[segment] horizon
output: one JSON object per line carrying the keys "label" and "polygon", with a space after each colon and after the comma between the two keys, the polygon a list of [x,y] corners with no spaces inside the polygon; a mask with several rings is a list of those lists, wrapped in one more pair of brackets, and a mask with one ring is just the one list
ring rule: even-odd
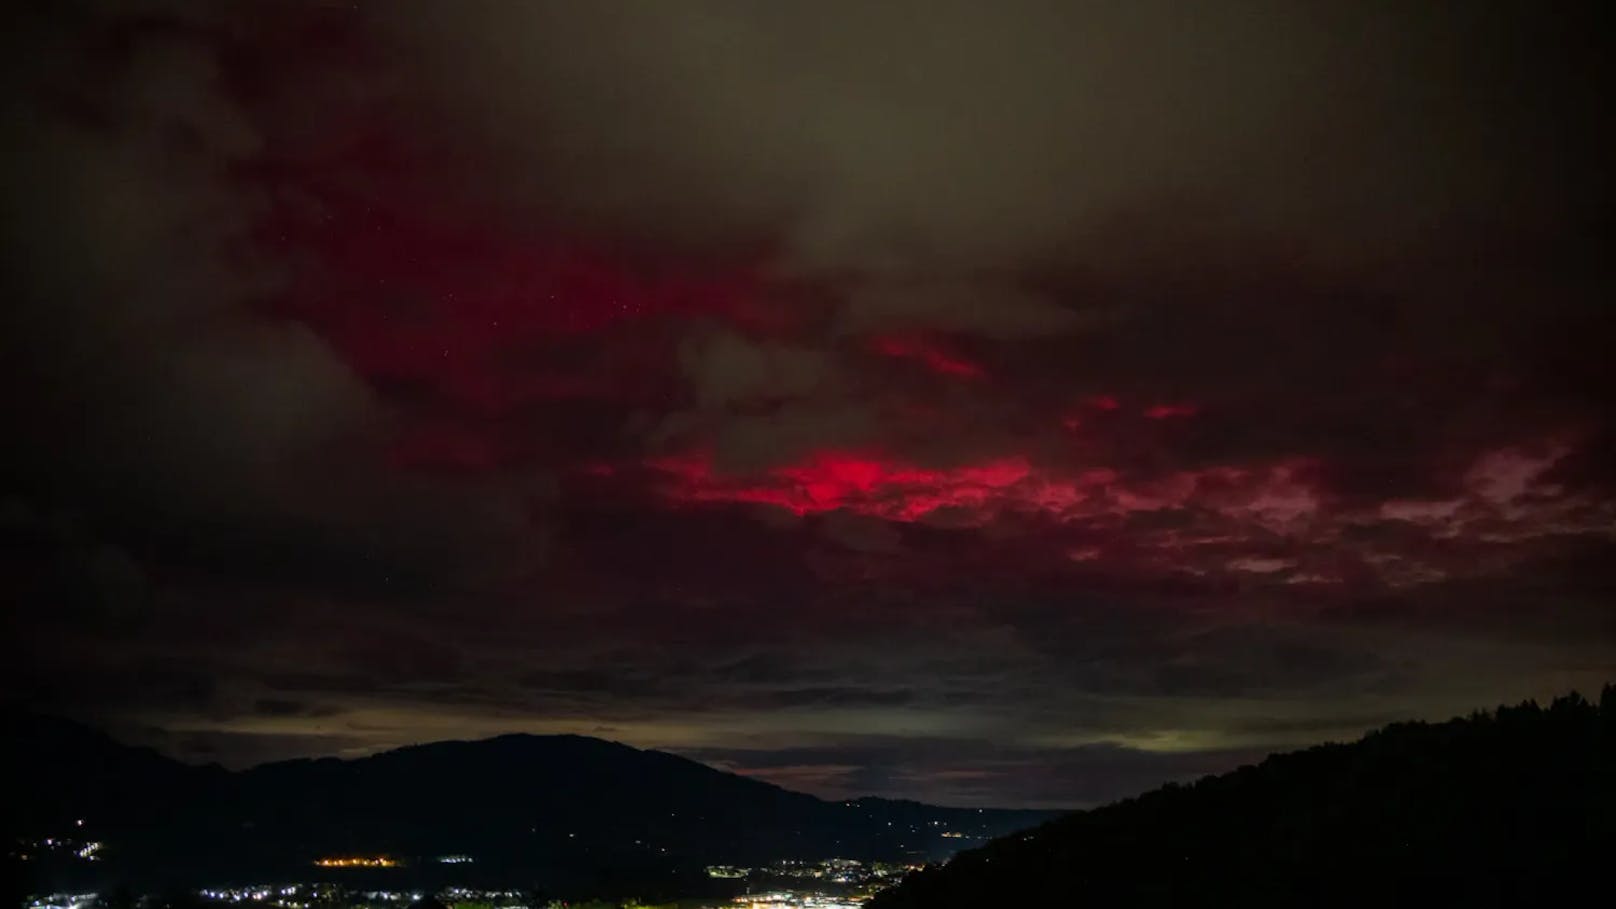
{"label": "horizon", "polygon": [[548,2],[79,0],[27,4],[5,36],[4,240],[10,262],[0,279],[0,522],[0,685],[30,710],[95,719],[171,756],[237,766],[511,732],[579,734],[662,751],[834,801],[861,794],[958,806],[1094,805],[1407,718],[1436,720],[1616,679],[1616,286],[1609,98],[1616,59],[1595,3],[1134,2]]}
{"label": "horizon", "polygon": [[389,753],[439,745],[480,745],[504,739],[571,739],[625,748],[640,753],[652,752],[683,759],[715,771],[765,783],[794,793],[809,795],[828,803],[853,802],[869,798],[901,802],[915,802],[931,807],[969,810],[979,809],[1069,812],[1089,810],[1129,799],[1174,784],[1189,782],[1208,776],[1218,776],[1241,767],[1261,764],[1271,757],[1276,757],[1323,745],[1348,745],[1392,726],[1428,724],[1433,725],[1470,719],[1474,714],[1548,703],[1567,697],[1596,702],[1594,698],[1607,689],[1616,688],[1616,681],[1611,681],[1588,694],[1576,689],[1555,692],[1551,695],[1474,708],[1443,717],[1404,717],[1365,729],[1350,737],[1328,739],[1257,755],[1219,771],[1161,779],[1137,791],[1122,792],[1108,801],[1091,803],[955,804],[928,802],[903,796],[886,796],[867,793],[826,793],[797,788],[761,775],[746,773],[669,749],[638,745],[594,735],[567,732],[537,733],[518,731],[499,732],[476,738],[425,740],[378,746],[362,752],[300,755],[276,758],[250,764],[228,765],[190,755],[168,753],[159,747],[120,737],[116,730],[103,727],[93,721],[59,715],[37,714],[33,715],[73,723],[125,747],[148,748],[166,758],[194,767],[216,767],[235,774],[279,763],[328,760],[354,762]]}
{"label": "horizon", "polygon": [[[292,762],[330,760],[353,762],[389,753],[438,745],[479,745],[505,739],[572,739],[621,747],[640,753],[659,753],[691,762],[715,771],[763,783],[800,794],[809,795],[828,803],[877,799],[900,802],[916,800],[900,796],[884,796],[866,793],[837,795],[812,792],[776,782],[764,776],[742,772],[669,749],[637,745],[596,735],[569,732],[537,733],[519,731],[499,732],[476,738],[437,739],[378,745],[368,750],[343,753],[316,753],[274,758],[247,764],[226,764],[197,755],[164,751],[159,744],[141,742],[139,732],[106,727],[92,720],[56,714],[33,713],[35,716],[65,721],[106,737],[119,746],[148,749],[165,758],[193,767],[216,767],[231,773],[240,773],[275,764]],[[922,802],[929,807],[969,809],[1030,810],[1076,810],[1094,806],[1050,805],[956,805]],[[160,735],[155,738],[160,743],[164,738]]]}

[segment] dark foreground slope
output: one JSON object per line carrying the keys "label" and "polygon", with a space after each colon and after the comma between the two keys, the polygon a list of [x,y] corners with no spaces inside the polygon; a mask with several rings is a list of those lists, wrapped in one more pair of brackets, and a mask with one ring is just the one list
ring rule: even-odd
{"label": "dark foreground slope", "polygon": [[[237,772],[185,765],[146,749],[129,748],[85,727],[57,719],[15,714],[7,720],[3,757],[10,796],[3,831],[27,853],[36,886],[94,886],[108,882],[184,886],[316,877],[312,861],[327,856],[386,855],[404,862],[398,870],[331,872],[351,881],[442,883],[455,881],[560,887],[671,882],[716,863],[753,864],[788,858],[909,859],[944,856],[961,841],[941,838],[944,831],[962,831],[986,839],[1044,820],[1048,813],[952,809],[875,799],[833,803],[667,754],[585,737],[513,735],[473,742],[438,742],[351,760],[293,760]],[[104,843],[92,863],[74,854],[87,842]],[[436,860],[445,855],[469,855],[471,864],[448,866]]]}
{"label": "dark foreground slope", "polygon": [[945,865],[918,873],[875,899],[869,909],[1009,909],[1030,906],[1604,905],[1616,891],[1610,868],[1616,857],[1616,688],[1606,687],[1598,707],[1573,694],[1544,709],[1532,703],[1439,724],[1398,724],[1370,734],[1356,743],[1328,745],[1284,755],[1188,786],[1169,786],[1131,800],[1064,817],[960,855]]}

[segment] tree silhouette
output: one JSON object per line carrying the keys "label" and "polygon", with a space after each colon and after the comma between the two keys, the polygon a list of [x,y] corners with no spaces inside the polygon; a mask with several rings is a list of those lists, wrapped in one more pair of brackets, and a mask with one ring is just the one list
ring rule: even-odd
{"label": "tree silhouette", "polygon": [[985,906],[1108,904],[1147,906],[1190,903],[1256,906],[1419,905],[1522,906],[1565,904],[1579,889],[1601,885],[1601,871],[1616,852],[1616,688],[1605,686],[1598,707],[1576,693],[1556,699],[1545,708],[1532,701],[1440,724],[1398,723],[1372,733],[1352,745],[1333,744],[1272,757],[1257,765],[1066,817],[963,854],[941,868],[918,873],[872,901],[870,909],[949,909]]}

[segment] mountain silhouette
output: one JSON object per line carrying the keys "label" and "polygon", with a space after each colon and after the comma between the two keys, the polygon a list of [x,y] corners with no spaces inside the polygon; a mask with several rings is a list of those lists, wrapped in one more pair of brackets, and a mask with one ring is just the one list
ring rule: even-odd
{"label": "mountain silhouette", "polygon": [[[914,861],[943,857],[962,841],[941,837],[947,831],[988,838],[1046,819],[1050,812],[946,808],[873,798],[831,802],[664,753],[586,737],[514,735],[411,746],[362,758],[283,761],[237,772],[180,763],[148,749],[125,746],[96,731],[62,719],[23,714],[7,717],[6,771],[19,792],[7,812],[7,832],[23,844],[56,838],[104,843],[94,863],[39,850],[29,859],[40,888],[127,880],[147,887],[310,879],[323,874],[356,883],[479,881],[570,888],[701,879],[708,864],[755,865],[782,859],[847,858]],[[388,856],[400,862],[396,869],[316,869],[313,861],[333,856]],[[445,865],[439,858],[469,856],[467,864]]]}
{"label": "mountain silhouette", "polygon": [[1607,685],[1598,706],[1573,693],[1543,708],[1532,702],[1438,724],[1395,723],[1352,744],[1330,744],[1280,756],[1187,786],[1170,786],[1095,810],[1074,813],[961,854],[946,863],[914,874],[872,900],[868,909],[977,909],[981,907],[1226,905],[1235,906],[1517,906],[1606,904],[1610,899],[1609,866],[1616,853],[1616,688]]}

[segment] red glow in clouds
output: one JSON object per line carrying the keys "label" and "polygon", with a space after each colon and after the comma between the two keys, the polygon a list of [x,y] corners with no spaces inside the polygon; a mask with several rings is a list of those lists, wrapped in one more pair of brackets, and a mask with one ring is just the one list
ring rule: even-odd
{"label": "red glow in clouds", "polygon": [[1280,462],[1249,468],[1217,467],[1128,480],[1110,467],[1092,467],[1072,472],[1054,472],[1037,467],[1022,456],[1008,456],[970,465],[930,468],[895,459],[848,452],[820,452],[798,462],[750,474],[721,474],[706,454],[684,455],[653,460],[646,465],[663,475],[662,494],[673,503],[747,503],[778,506],[801,516],[843,510],[900,522],[912,522],[946,509],[952,523],[982,525],[1004,512],[1040,513],[1063,521],[1183,507],[1193,502],[1229,518],[1279,531],[1309,519],[1318,509],[1317,497],[1301,475],[1304,463]]}
{"label": "red glow in clouds", "polygon": [[962,379],[973,380],[985,377],[985,371],[980,365],[949,352],[938,345],[923,338],[911,336],[883,336],[875,339],[871,346],[874,351],[883,356],[916,361],[935,373]]}
{"label": "red glow in clouds", "polygon": [[666,493],[677,502],[745,502],[774,505],[801,515],[845,509],[901,521],[912,521],[941,508],[981,509],[1030,477],[1031,469],[1024,459],[1011,457],[979,465],[943,469],[923,468],[907,463],[841,452],[821,452],[798,464],[776,467],[758,477],[734,477],[717,474],[707,457],[689,456],[658,460],[652,466],[669,474],[674,481]]}
{"label": "red glow in clouds", "polygon": [[1144,416],[1149,419],[1159,420],[1194,416],[1199,412],[1196,406],[1189,404],[1159,404],[1144,410]]}
{"label": "red glow in clouds", "polygon": [[503,437],[521,429],[509,417],[571,402],[601,408],[647,406],[666,397],[677,366],[675,320],[715,316],[746,330],[770,331],[778,319],[755,305],[757,278],[747,263],[643,261],[606,245],[541,233],[515,233],[465,207],[438,199],[408,176],[394,176],[397,183],[373,200],[302,186],[321,200],[313,215],[296,209],[278,213],[264,228],[276,243],[298,253],[304,263],[275,307],[278,316],[294,318],[318,334],[359,376],[399,402],[410,420],[391,458],[405,466],[474,471],[524,458],[526,447]]}

